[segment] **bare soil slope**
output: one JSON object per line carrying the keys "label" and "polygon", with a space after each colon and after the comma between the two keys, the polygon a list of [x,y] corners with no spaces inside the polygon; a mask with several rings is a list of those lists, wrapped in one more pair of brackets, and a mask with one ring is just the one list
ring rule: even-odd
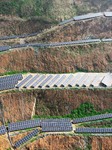
{"label": "bare soil slope", "polygon": [[[74,89],[70,90],[65,89],[61,90],[37,90],[17,91],[2,93],[0,95],[0,100],[2,103],[4,107],[4,111],[5,119],[6,123],[8,121],[12,122],[13,121],[23,120],[30,119],[32,115],[33,111],[33,106],[35,106],[35,114],[38,115],[43,116],[41,115],[46,116],[52,115],[50,116],[63,115],[70,114],[72,110],[73,110],[79,107],[81,103],[89,102],[93,104],[96,110],[101,111],[99,110],[111,109],[112,107],[112,90],[100,89],[93,90],[83,89]],[[36,103],[34,105],[34,103],[36,99]]]}
{"label": "bare soil slope", "polygon": [[33,71],[53,73],[66,72],[86,71],[105,72],[112,71],[112,44],[106,43],[100,43],[102,44],[97,44],[81,46],[74,46],[55,48],[37,49],[29,48],[17,49],[7,52],[0,54],[0,73],[5,73],[11,71]]}
{"label": "bare soil slope", "polygon": [[51,27],[51,23],[52,24],[50,19],[48,20],[43,19],[45,18],[41,18],[35,17],[31,19],[22,19],[18,17],[12,16],[4,16],[4,15],[2,16],[1,14],[0,19],[0,36],[18,35],[24,34],[28,34],[32,33],[39,32],[44,29],[49,28]]}

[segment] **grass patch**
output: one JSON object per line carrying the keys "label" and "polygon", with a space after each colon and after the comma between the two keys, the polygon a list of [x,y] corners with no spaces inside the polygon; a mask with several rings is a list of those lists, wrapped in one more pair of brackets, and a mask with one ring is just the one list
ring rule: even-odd
{"label": "grass patch", "polygon": [[81,118],[89,116],[100,115],[98,114],[112,113],[112,109],[108,109],[100,111],[96,111],[93,105],[94,104],[92,104],[88,102],[81,104],[78,108],[72,111],[71,112],[71,113],[66,115],[60,116],[52,116],[48,115],[50,116],[43,115],[37,116],[39,115],[34,115],[33,117],[34,119],[39,118],[55,118],[53,119],[58,118],[72,118],[70,119],[77,118]]}

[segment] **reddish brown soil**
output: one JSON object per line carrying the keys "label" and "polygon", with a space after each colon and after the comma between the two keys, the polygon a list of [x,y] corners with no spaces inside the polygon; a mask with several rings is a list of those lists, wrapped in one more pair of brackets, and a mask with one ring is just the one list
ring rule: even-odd
{"label": "reddish brown soil", "polygon": [[78,90],[74,89],[70,90],[62,89],[64,90],[36,90],[32,91],[32,90],[21,92],[17,91],[15,92],[1,93],[0,96],[0,100],[2,101],[4,108],[5,121],[16,121],[21,120],[30,119],[32,114],[34,102],[35,98],[36,100],[36,104],[35,111],[36,115],[53,115],[51,116],[58,115],[63,115],[71,113],[71,111],[75,109],[80,106],[80,104],[84,103],[85,102],[89,102],[93,104],[96,110],[101,111],[99,110],[111,109],[112,107],[112,90],[105,90],[101,89],[97,90],[89,90],[83,89]]}
{"label": "reddish brown soil", "polygon": [[[40,35],[32,37],[23,39],[23,42],[28,43],[37,42],[35,43],[42,42],[61,42],[66,41],[64,42],[71,41],[84,39],[91,38],[111,38],[112,36],[112,28],[111,23],[112,25],[112,19],[110,18],[103,17],[99,17],[91,20],[82,21],[72,22],[71,24],[60,26],[56,26],[46,31],[45,29]],[[18,30],[18,34],[20,29],[21,29],[21,32],[30,32],[30,33],[36,30],[36,28],[38,32],[39,27],[43,29],[44,29],[50,26],[45,25],[43,28],[43,25],[39,25],[37,28],[38,23],[33,22],[29,21],[28,25],[24,24],[26,23],[23,23],[22,29],[20,27],[19,29],[16,27],[16,31],[18,29]],[[21,40],[19,39],[15,40],[10,40],[4,41],[6,40],[0,41],[0,45],[11,45],[21,43]],[[30,28],[29,25],[28,27],[29,24],[32,26]],[[33,26],[34,26],[33,29],[32,27]],[[25,31],[28,30],[30,30],[29,31]],[[27,30],[27,26],[28,28]],[[34,25],[35,23],[35,26]],[[25,29],[24,27],[25,26]],[[7,29],[6,30],[7,32]]]}
{"label": "reddish brown soil", "polygon": [[[101,38],[111,38],[112,36],[112,24],[111,26],[112,22],[112,20],[111,18],[107,18],[101,17],[103,18],[96,18],[91,20],[83,21],[74,22],[73,24],[69,24],[65,26],[63,26],[54,30],[50,32],[48,32],[42,36],[41,37],[37,37],[37,40],[34,41],[36,42],[40,41],[45,42],[47,41],[52,42],[50,41],[55,42],[71,41],[85,39],[88,37]],[[30,41],[29,39],[28,43]]]}
{"label": "reddish brown soil", "polygon": [[[91,150],[89,149],[94,150],[110,150],[112,149],[112,145],[111,143],[112,141],[112,137],[108,137],[94,136],[78,136],[62,135],[49,135],[47,136],[46,136],[28,144],[27,144],[20,149],[25,150],[77,150],[79,149],[84,150],[86,149]],[[21,137],[23,136],[19,135],[15,137],[14,136],[13,141],[15,141]]]}
{"label": "reddish brown soil", "polygon": [[47,28],[51,27],[51,23],[52,24],[50,20],[46,20],[43,18],[44,19],[40,18],[37,18],[37,17],[30,19],[27,20],[19,18],[20,17],[8,16],[2,16],[1,14],[0,19],[0,36],[16,35],[26,34],[38,32],[46,28]]}
{"label": "reddish brown soil", "polygon": [[5,136],[0,135],[0,150],[7,150],[10,146],[9,141],[8,141],[6,136],[4,135]]}
{"label": "reddish brown soil", "polygon": [[86,71],[105,72],[112,71],[112,45],[111,43],[109,44],[101,44],[91,45],[79,46],[65,47],[55,48],[39,49],[35,50],[31,48],[26,48],[15,50],[10,51],[2,54],[0,54],[0,73],[3,73],[11,71],[30,71],[32,70],[40,72],[56,73],[63,72],[67,72]]}

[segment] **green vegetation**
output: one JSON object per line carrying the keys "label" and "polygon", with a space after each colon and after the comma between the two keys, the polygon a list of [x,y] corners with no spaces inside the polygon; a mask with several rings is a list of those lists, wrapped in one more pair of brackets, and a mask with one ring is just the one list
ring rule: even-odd
{"label": "green vegetation", "polygon": [[35,118],[73,118],[71,119],[75,118],[79,118],[89,116],[98,115],[99,114],[112,113],[112,109],[108,109],[100,111],[96,111],[93,105],[94,104],[92,104],[88,102],[81,104],[78,108],[72,111],[71,112],[70,114],[62,116],[48,116],[42,115],[44,116],[40,116],[36,115],[32,117]]}
{"label": "green vegetation", "polygon": [[53,2],[50,0],[11,0],[7,1],[4,1],[6,2],[2,1],[0,3],[0,14],[4,14],[8,15],[9,14],[13,15],[17,15],[21,17],[26,17],[37,16],[41,16],[46,14],[47,16],[47,10],[48,12],[50,5],[51,7],[50,3],[51,5],[50,1]]}

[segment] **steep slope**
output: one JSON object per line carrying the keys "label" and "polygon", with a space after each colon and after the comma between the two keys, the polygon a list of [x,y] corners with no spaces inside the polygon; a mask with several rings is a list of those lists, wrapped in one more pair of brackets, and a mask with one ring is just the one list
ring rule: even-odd
{"label": "steep slope", "polygon": [[0,54],[0,73],[5,73],[11,71],[31,71],[46,72],[53,73],[66,72],[86,71],[107,72],[112,70],[112,44],[110,43],[99,43],[101,44],[96,44],[75,46],[71,46],[54,48],[49,48],[41,49],[39,48],[34,50],[33,48],[29,48],[17,49]]}
{"label": "steep slope", "polygon": [[93,0],[95,1],[91,0],[40,0],[21,0],[17,1],[13,0],[1,0],[0,3],[0,8],[1,6],[0,13],[1,14],[7,14],[16,15],[22,17],[40,16],[46,16],[50,18],[57,19],[55,20],[60,20],[67,19],[73,16],[74,15],[87,13],[93,11],[91,12],[107,11],[112,10],[112,1],[110,0]]}
{"label": "steep slope", "polygon": [[[0,100],[4,107],[3,106],[4,110],[5,121],[8,122],[8,121],[12,122],[14,121],[30,119],[32,115],[33,111],[33,108],[35,108],[35,114],[41,116],[53,116],[70,114],[72,110],[76,109],[77,108],[83,103],[88,102],[92,103],[97,111],[108,109],[111,109],[112,107],[112,102],[111,104],[112,98],[112,91],[111,89],[105,90],[107,89],[98,89],[94,90],[86,89],[71,89],[73,90],[67,89],[60,90],[58,89],[50,90],[33,90],[15,91],[11,91],[4,93],[0,93]],[[36,104],[35,102],[36,100]]]}
{"label": "steep slope", "polygon": [[111,38],[112,36],[112,25],[111,27],[112,21],[112,17],[98,17],[93,19],[93,18],[89,20],[73,21],[68,24],[60,26],[59,25],[49,28],[51,29],[43,30],[42,33],[36,35],[36,36],[24,38],[7,40],[0,40],[0,45],[10,45],[19,44],[21,43],[21,39],[24,43],[37,43],[42,42],[40,43],[55,42],[61,42],[66,41],[64,42],[71,41],[84,39],[99,38]]}
{"label": "steep slope", "polygon": [[18,17],[12,16],[4,16],[4,15],[2,16],[1,14],[0,19],[0,36],[18,35],[23,34],[28,34],[32,33],[39,32],[44,29],[49,28],[50,28],[53,23],[52,23],[50,19],[49,19],[34,17],[30,19],[22,19]]}
{"label": "steep slope", "polygon": [[111,135],[110,137],[99,137],[95,136],[91,137],[75,136],[71,136],[57,135],[50,135],[48,136],[43,138],[39,140],[32,142],[34,143],[29,144],[24,148],[21,150],[28,150],[26,149],[33,150],[39,148],[37,149],[42,149],[51,150],[49,149],[56,150],[54,149],[61,150],[59,149],[64,150],[80,150],[84,149],[91,150],[89,149],[94,150],[99,150],[99,147],[104,150],[107,150],[107,146],[108,148],[108,150],[110,150],[112,149],[112,143],[111,145],[112,139]]}

